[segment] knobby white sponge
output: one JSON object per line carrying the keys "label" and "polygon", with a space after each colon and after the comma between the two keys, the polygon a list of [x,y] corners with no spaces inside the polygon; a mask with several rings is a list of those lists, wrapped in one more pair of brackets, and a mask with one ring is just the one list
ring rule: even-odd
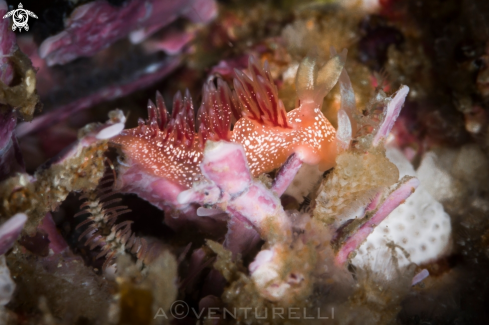
{"label": "knobby white sponge", "polygon": [[[357,251],[357,254],[352,261],[355,266],[369,268],[376,272],[378,268],[383,268],[385,263],[381,262],[397,258],[399,267],[403,267],[411,263],[422,264],[437,259],[447,252],[450,246],[451,225],[449,215],[444,211],[443,206],[430,195],[423,184],[423,179],[420,179],[421,184],[412,196],[408,198],[405,203],[396,208],[370,235]],[[387,156],[399,169],[400,178],[406,175],[421,177],[414,170],[411,164],[398,149],[390,148],[387,151]]]}

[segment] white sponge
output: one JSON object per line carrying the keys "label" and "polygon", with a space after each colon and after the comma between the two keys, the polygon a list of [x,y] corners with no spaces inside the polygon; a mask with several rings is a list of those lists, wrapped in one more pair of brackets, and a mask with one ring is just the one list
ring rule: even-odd
{"label": "white sponge", "polygon": [[[382,260],[388,260],[393,257],[398,259],[399,267],[405,266],[412,262],[418,264],[424,264],[441,257],[450,247],[451,224],[449,215],[444,211],[443,206],[430,195],[423,185],[423,180],[420,178],[421,184],[415,192],[401,205],[397,208],[379,225],[359,248],[355,257],[352,261],[355,266],[362,267],[367,267],[375,271],[383,266]],[[398,149],[390,148],[387,151],[387,157],[399,168],[400,176],[408,175],[420,177],[414,170],[411,164]]]}

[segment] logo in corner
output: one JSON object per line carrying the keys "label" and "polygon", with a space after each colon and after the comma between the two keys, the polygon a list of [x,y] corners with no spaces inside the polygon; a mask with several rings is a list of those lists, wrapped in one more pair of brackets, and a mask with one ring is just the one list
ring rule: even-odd
{"label": "logo in corner", "polygon": [[12,30],[15,31],[18,27],[20,32],[22,29],[23,27],[27,31],[29,30],[28,21],[28,17],[30,16],[37,19],[38,17],[32,12],[28,10],[24,9],[22,3],[19,3],[18,8],[11,11],[4,15],[3,18],[4,19],[12,16],[13,21]]}

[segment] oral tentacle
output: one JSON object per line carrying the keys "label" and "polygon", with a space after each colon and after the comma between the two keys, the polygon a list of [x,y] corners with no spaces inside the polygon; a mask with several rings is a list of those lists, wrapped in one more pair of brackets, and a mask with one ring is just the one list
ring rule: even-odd
{"label": "oral tentacle", "polygon": [[[340,110],[344,111],[348,116],[350,122],[352,134],[356,134],[357,128],[357,122],[358,116],[356,109],[356,103],[355,96],[351,82],[347,72],[345,68],[341,72],[338,82],[340,87],[340,91],[341,101]],[[336,52],[333,47],[332,54],[336,56]]]}
{"label": "oral tentacle", "polygon": [[337,147],[338,153],[348,149],[349,146],[352,139],[352,126],[351,121],[345,110],[341,109],[338,112],[338,127],[336,135]]}

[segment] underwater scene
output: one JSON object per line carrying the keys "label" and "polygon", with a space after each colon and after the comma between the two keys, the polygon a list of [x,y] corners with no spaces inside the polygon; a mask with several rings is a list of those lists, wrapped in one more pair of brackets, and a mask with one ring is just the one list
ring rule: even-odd
{"label": "underwater scene", "polygon": [[21,2],[0,0],[0,325],[123,325],[332,324],[466,325],[489,324],[489,1],[479,0],[25,0]]}

